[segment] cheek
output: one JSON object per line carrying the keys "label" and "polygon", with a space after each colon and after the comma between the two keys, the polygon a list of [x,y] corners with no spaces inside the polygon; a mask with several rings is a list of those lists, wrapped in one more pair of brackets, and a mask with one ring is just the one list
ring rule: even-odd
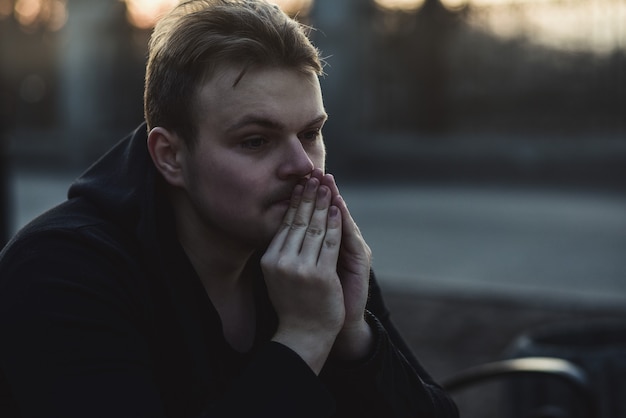
{"label": "cheek", "polygon": [[199,188],[196,193],[196,207],[201,213],[204,220],[208,223],[232,232],[244,225],[248,225],[249,220],[258,218],[259,208],[259,199],[254,189],[246,187],[246,184],[235,181],[231,178],[226,177],[221,179],[222,181],[205,182]]}
{"label": "cheek", "polygon": [[249,171],[242,168],[239,170],[222,170],[212,173],[213,177],[208,188],[210,191],[209,199],[215,199],[214,204],[220,206],[225,210],[240,213],[244,213],[249,211],[254,208],[256,202],[262,194],[265,186],[259,177],[251,176]]}
{"label": "cheek", "polygon": [[189,170],[187,178],[187,182],[190,193],[195,201],[202,202],[200,205],[205,208],[212,208],[221,212],[226,208],[230,207],[235,210],[234,202],[245,194],[241,189],[243,181],[239,181],[237,170],[232,169],[234,166],[223,161],[219,162],[203,160],[205,161],[200,161],[194,166],[194,170]]}
{"label": "cheek", "polygon": [[313,163],[314,167],[325,171],[325,166],[326,150],[325,146],[322,141],[319,146],[316,147],[309,152],[309,157]]}

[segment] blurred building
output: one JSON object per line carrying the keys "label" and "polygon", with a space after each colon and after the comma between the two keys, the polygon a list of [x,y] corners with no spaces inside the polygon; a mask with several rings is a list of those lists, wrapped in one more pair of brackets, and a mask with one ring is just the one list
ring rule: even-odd
{"label": "blurred building", "polygon": [[425,0],[419,9],[409,12],[380,9],[371,2],[347,1],[340,8],[331,0],[318,0],[315,4],[313,19],[318,30],[316,40],[329,59],[328,76],[323,82],[331,117],[326,132],[329,148],[337,148],[333,163],[339,169],[348,162],[348,171],[366,175],[371,172],[395,178],[421,179],[438,178],[514,178],[536,182],[542,181],[584,183],[590,180],[622,186],[626,173],[626,38],[620,18],[626,5],[614,0],[549,2],[495,2],[490,6],[478,6],[489,2],[464,2],[459,8],[446,7],[442,0]]}
{"label": "blurred building", "polygon": [[111,145],[111,135],[120,135],[138,124],[142,117],[142,92],[145,46],[136,47],[134,30],[126,20],[124,4],[118,1],[81,0],[62,3],[63,22],[52,28],[45,19],[26,21],[17,12],[0,20],[2,38],[0,42],[3,115],[5,130],[5,147],[11,158],[26,163],[63,166],[67,164],[82,165]]}
{"label": "blurred building", "polygon": [[[300,3],[305,9],[296,15],[318,29],[312,34],[328,63],[322,82],[330,118],[326,130],[331,167],[361,176],[373,171],[410,180],[449,177],[526,177],[537,181],[552,176],[559,181],[574,178],[573,171],[583,168],[583,176],[619,182],[626,165],[626,37],[618,19],[610,18],[624,12],[624,4],[620,0],[517,2],[492,2],[485,0],[414,0],[419,7],[406,11],[384,8],[384,0],[318,0]],[[0,68],[6,149],[13,161],[85,165],[142,120],[143,69],[149,29],[128,23],[126,4],[139,8],[140,2],[109,0],[0,0]],[[24,5],[40,5],[38,16],[49,16],[48,21],[30,18]],[[538,25],[549,14],[559,13],[560,29],[552,23]],[[570,16],[590,20],[583,26]]]}

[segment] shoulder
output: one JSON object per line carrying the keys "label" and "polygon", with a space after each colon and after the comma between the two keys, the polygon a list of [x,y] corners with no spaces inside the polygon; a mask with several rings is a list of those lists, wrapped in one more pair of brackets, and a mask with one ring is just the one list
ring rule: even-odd
{"label": "shoulder", "polygon": [[9,242],[0,255],[0,292],[8,297],[15,294],[23,294],[26,290],[63,287],[100,288],[112,289],[121,286],[128,287],[137,285],[137,278],[141,276],[141,265],[135,238],[111,221],[99,215],[98,210],[80,199],[68,201],[45,213],[26,226]]}
{"label": "shoulder", "polygon": [[[95,250],[94,255],[105,255],[108,246],[110,251],[129,251],[132,247],[131,243],[134,239],[132,235],[117,225],[115,221],[102,216],[94,206],[82,199],[71,199],[44,213],[29,223],[15,235],[0,254],[0,266],[9,261],[31,257],[38,254],[43,256],[47,254],[64,255],[68,250],[83,251],[89,248]],[[63,258],[72,259],[68,256]]]}

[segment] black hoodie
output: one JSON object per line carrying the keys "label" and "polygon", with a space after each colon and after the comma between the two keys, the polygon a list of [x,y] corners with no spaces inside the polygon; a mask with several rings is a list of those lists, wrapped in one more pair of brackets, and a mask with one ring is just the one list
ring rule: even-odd
{"label": "black hoodie", "polygon": [[161,180],[147,152],[145,124],[115,146],[71,186],[67,201],[38,217],[15,236],[0,255],[0,416],[34,417],[366,417],[456,417],[455,406],[419,365],[392,325],[375,280],[372,276],[367,320],[376,330],[376,349],[366,361],[354,364],[328,362],[318,378],[294,351],[270,340],[276,328],[276,317],[266,293],[260,269],[256,292],[257,310],[257,333],[253,349],[246,353],[236,352],[224,339],[220,319],[176,237],[171,209],[161,190]]}

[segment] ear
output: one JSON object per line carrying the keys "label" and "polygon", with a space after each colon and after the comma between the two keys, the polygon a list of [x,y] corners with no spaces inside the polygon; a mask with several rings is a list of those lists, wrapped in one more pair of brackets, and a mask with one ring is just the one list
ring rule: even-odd
{"label": "ear", "polygon": [[180,137],[176,134],[161,127],[155,127],[149,132],[147,140],[147,146],[155,167],[161,174],[168,184],[173,186],[184,187],[185,183],[184,178],[184,172],[182,164],[185,145]]}

